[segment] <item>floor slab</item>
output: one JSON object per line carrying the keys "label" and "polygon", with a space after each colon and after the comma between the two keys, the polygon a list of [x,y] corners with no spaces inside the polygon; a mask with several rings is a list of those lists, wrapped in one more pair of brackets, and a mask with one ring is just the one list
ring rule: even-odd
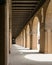
{"label": "floor slab", "polygon": [[[9,65],[52,65],[52,54],[41,54],[41,53],[38,53],[38,51],[37,50],[35,51],[35,50],[30,50],[28,48],[25,48],[18,45],[15,45],[16,44],[12,45],[12,48],[11,48],[11,54],[9,55]],[[36,51],[37,51],[37,52]]]}

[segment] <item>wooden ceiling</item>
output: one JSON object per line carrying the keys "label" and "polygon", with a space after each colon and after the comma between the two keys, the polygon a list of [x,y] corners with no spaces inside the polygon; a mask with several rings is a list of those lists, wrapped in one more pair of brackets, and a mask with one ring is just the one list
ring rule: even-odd
{"label": "wooden ceiling", "polygon": [[21,31],[26,24],[30,19],[36,12],[42,5],[43,4],[45,0],[12,0],[12,34],[14,35],[12,35],[15,39],[17,36]]}

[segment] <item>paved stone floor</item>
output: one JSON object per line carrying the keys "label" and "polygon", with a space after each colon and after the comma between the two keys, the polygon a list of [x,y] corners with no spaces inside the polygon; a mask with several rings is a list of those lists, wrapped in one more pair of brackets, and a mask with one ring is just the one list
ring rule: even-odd
{"label": "paved stone floor", "polygon": [[[47,55],[46,53],[45,55],[43,54],[38,53],[38,50],[30,50],[27,48],[22,47],[17,45],[13,45],[11,49],[11,54],[9,56],[9,65],[52,65],[52,54]],[[41,61],[41,59],[42,59],[42,60]],[[48,59],[48,60],[47,61],[47,59]]]}

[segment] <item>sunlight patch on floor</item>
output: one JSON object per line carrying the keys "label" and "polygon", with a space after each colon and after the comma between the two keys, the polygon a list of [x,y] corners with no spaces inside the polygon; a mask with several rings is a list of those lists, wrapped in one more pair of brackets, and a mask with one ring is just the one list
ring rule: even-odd
{"label": "sunlight patch on floor", "polygon": [[24,56],[25,58],[30,60],[42,62],[52,62],[52,54],[28,54]]}
{"label": "sunlight patch on floor", "polygon": [[21,50],[28,50],[30,48],[26,48],[15,44],[13,46],[17,47],[16,48],[16,49]]}
{"label": "sunlight patch on floor", "polygon": [[[40,54],[42,53],[37,54],[36,52],[39,52],[40,45],[38,43],[37,47],[38,45],[38,49],[36,50],[31,50],[27,48],[25,48],[21,46],[17,45],[13,45],[17,48],[15,49],[19,49],[17,50],[23,54],[23,52],[26,53],[30,53],[31,51],[31,54],[26,54],[24,57],[24,58],[35,61],[44,62],[52,62],[52,54]],[[35,52],[34,54],[32,53]]]}
{"label": "sunlight patch on floor", "polygon": [[18,49],[18,51],[23,53],[24,52],[39,52],[40,45],[38,43],[37,48],[38,49],[30,50],[29,48],[25,48],[21,46],[17,45],[13,45]]}
{"label": "sunlight patch on floor", "polygon": [[39,52],[39,50],[18,50],[21,52]]}

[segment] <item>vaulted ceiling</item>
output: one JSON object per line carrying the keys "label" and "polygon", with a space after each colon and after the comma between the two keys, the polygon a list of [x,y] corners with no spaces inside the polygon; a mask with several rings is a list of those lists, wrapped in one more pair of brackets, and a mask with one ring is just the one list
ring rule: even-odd
{"label": "vaulted ceiling", "polygon": [[15,39],[17,36],[21,31],[26,24],[29,20],[36,12],[42,5],[43,4],[45,0],[12,0],[12,34],[14,35],[12,35]]}

